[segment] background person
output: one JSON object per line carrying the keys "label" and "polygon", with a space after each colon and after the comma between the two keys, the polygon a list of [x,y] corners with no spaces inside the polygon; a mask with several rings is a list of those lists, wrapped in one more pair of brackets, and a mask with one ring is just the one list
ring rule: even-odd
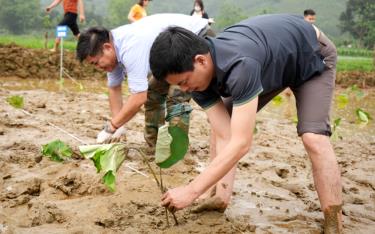
{"label": "background person", "polygon": [[139,0],[139,2],[131,7],[131,8],[128,15],[128,20],[132,23],[141,19],[142,18],[147,16],[147,14],[146,9],[148,5],[150,0]]}
{"label": "background person", "polygon": [[310,9],[306,9],[305,11],[304,9],[304,19],[309,22],[313,24],[315,23],[316,19],[316,14],[314,10]]}
{"label": "background person", "polygon": [[203,18],[208,19],[210,24],[213,23],[214,23],[214,19],[209,17],[205,10],[204,9],[204,4],[202,0],[195,0],[194,3],[194,7],[192,11],[190,13],[191,16],[194,16]]}
{"label": "background person", "polygon": [[224,211],[231,198],[237,162],[250,150],[255,124],[256,112],[287,87],[291,88],[295,96],[298,118],[297,131],[310,158],[315,186],[325,218],[324,233],[342,233],[342,190],[340,170],[329,138],[331,134],[330,119],[330,111],[335,81],[337,54],[335,46],[322,32],[299,16],[283,14],[278,15],[264,15],[248,19],[227,28],[215,38],[200,38],[181,28],[173,27],[160,34],[153,44],[150,54],[150,66],[155,77],[181,87],[182,90],[191,92],[195,101],[206,111],[216,144],[216,155],[205,170],[187,185],[168,190],[162,197],[162,205],[173,211],[185,208],[206,191],[215,186],[207,208]]}
{"label": "background person", "polygon": [[[123,125],[129,121],[140,109],[143,104],[145,104],[145,139],[152,153],[155,147],[159,127],[163,125],[166,118],[165,111],[170,122],[179,126],[187,131],[189,124],[189,115],[191,108],[188,104],[191,97],[189,93],[181,92],[178,86],[171,86],[166,82],[159,82],[151,77],[149,66],[149,54],[152,43],[158,34],[170,26],[177,25],[202,36],[207,32],[208,21],[205,19],[179,14],[158,14],[146,17],[132,24],[125,25],[109,31],[104,28],[93,27],[82,33],[77,46],[77,58],[81,61],[86,61],[107,72],[109,93],[109,101],[112,118],[106,125],[106,127],[97,135],[97,142],[102,143],[109,140],[114,140],[125,133],[125,129]],[[124,103],[122,96],[122,83],[126,75],[127,77],[130,95]],[[149,82],[147,77],[150,77]]]}
{"label": "background person", "polygon": [[[79,14],[80,22],[85,22],[84,5],[83,0],[55,0],[47,7],[46,8],[46,12],[49,13],[52,9],[58,5],[63,1],[64,17],[60,23],[57,25],[65,25],[69,27],[75,37],[78,38],[80,34],[79,28],[77,22],[77,14],[79,10]],[[56,37],[54,45],[51,51],[56,51],[61,39],[58,37]]]}

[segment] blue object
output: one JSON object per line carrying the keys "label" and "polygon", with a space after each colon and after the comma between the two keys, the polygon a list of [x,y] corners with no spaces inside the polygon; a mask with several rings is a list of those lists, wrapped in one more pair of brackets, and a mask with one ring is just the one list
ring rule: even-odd
{"label": "blue object", "polygon": [[60,37],[60,38],[68,36],[67,35],[67,30],[68,32],[67,27],[68,26],[62,25],[64,26],[57,26],[56,29],[56,37]]}

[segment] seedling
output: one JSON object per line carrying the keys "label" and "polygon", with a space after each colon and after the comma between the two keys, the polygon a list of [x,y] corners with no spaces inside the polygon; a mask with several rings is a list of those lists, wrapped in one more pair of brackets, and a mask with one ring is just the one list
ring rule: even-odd
{"label": "seedling", "polygon": [[104,174],[103,179],[103,183],[107,186],[110,191],[115,192],[115,177],[116,173],[124,161],[127,154],[128,150],[125,144],[121,143],[113,143],[115,144],[91,145],[87,145],[79,146],[79,150],[83,156],[87,159],[91,159],[93,161],[98,173],[102,171]]}
{"label": "seedling", "polygon": [[340,134],[339,136],[338,130],[338,126],[339,128],[342,119],[340,118],[336,118],[334,121],[332,128],[332,133],[331,137],[333,140],[337,140],[338,139],[342,140],[343,138]]}
{"label": "seedling", "polygon": [[356,85],[353,85],[349,87],[343,92],[337,96],[336,100],[338,107],[338,108],[342,109],[346,107],[350,100],[350,97],[354,96],[356,100],[358,100],[362,99],[365,95],[363,91]]}
{"label": "seedling", "polygon": [[339,109],[344,109],[346,107],[349,102],[349,95],[346,93],[341,93],[341,94],[337,96],[336,101]]}
{"label": "seedling", "polygon": [[24,98],[22,96],[14,95],[15,96],[11,96],[6,99],[6,100],[9,104],[15,108],[20,109],[22,109],[24,106]]}
{"label": "seedling", "polygon": [[356,99],[358,100],[362,99],[365,95],[363,91],[356,85],[353,85],[351,86],[346,89],[347,93],[351,93],[355,95]]}
{"label": "seedling", "polygon": [[368,120],[372,120],[372,118],[369,113],[360,108],[357,108],[356,111],[357,120],[361,123],[367,124],[370,121]]}
{"label": "seedling", "polygon": [[[105,173],[103,177],[103,183],[107,186],[110,191],[114,192],[115,190],[116,173],[121,166],[124,161],[129,150],[136,150],[140,154],[143,159],[143,161],[148,167],[154,178],[157,185],[160,189],[163,194],[166,190],[162,182],[161,171],[160,174],[160,180],[158,180],[156,174],[149,163],[147,157],[142,151],[135,147],[129,147],[124,143],[112,143],[114,144],[92,145],[87,145],[79,146],[80,151],[84,157],[93,161],[98,173],[101,172]],[[168,214],[168,210],[166,209],[167,226],[169,226]],[[177,217],[172,212],[176,225],[178,225]]]}
{"label": "seedling", "polygon": [[283,98],[279,95],[275,96],[272,100],[272,103],[276,106],[280,106],[282,104],[283,100]]}
{"label": "seedling", "polygon": [[73,152],[71,148],[63,142],[60,140],[56,140],[44,145],[42,145],[42,147],[41,152],[43,156],[47,157],[54,161],[61,162],[69,158],[73,155]]}

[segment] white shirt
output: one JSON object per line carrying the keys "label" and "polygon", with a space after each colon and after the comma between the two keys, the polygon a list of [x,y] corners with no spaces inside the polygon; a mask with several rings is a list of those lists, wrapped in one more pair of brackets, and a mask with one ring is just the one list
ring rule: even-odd
{"label": "white shirt", "polygon": [[107,73],[108,83],[108,87],[114,87],[120,85],[126,75],[128,79],[128,86],[131,93],[137,93],[145,91],[148,89],[148,82],[147,77],[150,72],[149,57],[151,48],[154,41],[159,34],[170,26],[179,26],[191,31],[196,34],[197,34],[208,25],[208,20],[206,19],[179,14],[156,14],[144,18],[131,24],[121,26],[112,30],[113,41],[116,53],[118,64],[112,72]]}

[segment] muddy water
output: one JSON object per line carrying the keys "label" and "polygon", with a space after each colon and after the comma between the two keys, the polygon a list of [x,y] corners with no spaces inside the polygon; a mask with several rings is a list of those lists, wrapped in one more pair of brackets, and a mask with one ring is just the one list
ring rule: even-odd
{"label": "muddy water", "polygon": [[[76,160],[60,164],[45,159],[38,161],[40,145],[58,138],[76,147],[77,142],[32,118],[15,111],[4,102],[0,103],[0,233],[187,233],[320,233],[324,222],[315,190],[309,161],[295,129],[295,111],[293,98],[283,94],[281,104],[270,103],[257,117],[257,131],[251,151],[239,162],[232,202],[224,214],[216,212],[191,213],[189,208],[176,214],[181,226],[167,228],[163,211],[159,204],[160,194],[153,181],[122,167],[116,179],[117,192],[109,193],[101,183],[101,179],[90,161]],[[343,138],[333,142],[343,178],[344,216],[344,232],[349,233],[375,233],[375,156],[374,126],[372,122],[365,126],[356,124],[354,110],[359,106],[374,116],[374,89],[365,90],[365,97],[359,101],[350,101],[344,110],[335,105],[333,115],[344,118],[339,130]],[[0,100],[10,95],[22,95],[27,102],[25,108],[40,119],[49,121],[82,138],[88,142],[93,142],[103,123],[109,115],[105,81],[82,82],[83,90],[75,83],[65,79],[63,93],[55,80],[47,81],[0,78]],[[190,151],[183,161],[165,172],[165,182],[170,188],[186,184],[207,164],[209,128],[205,114],[200,108],[194,105],[190,131]],[[143,133],[144,116],[141,112],[127,125],[129,140],[144,146]],[[149,175],[147,168],[133,152],[129,157],[130,165]],[[337,95],[344,90],[338,90]]]}
{"label": "muddy water", "polygon": [[[51,91],[55,92],[63,90],[73,92],[80,92],[103,93],[107,93],[106,80],[104,77],[102,80],[98,79],[88,80],[78,80],[67,78],[63,78],[63,82],[59,79],[25,79],[14,77],[8,77],[6,78],[0,79],[0,86],[6,89],[11,90],[29,90],[42,89],[47,91]],[[123,90],[127,90],[125,86]]]}

